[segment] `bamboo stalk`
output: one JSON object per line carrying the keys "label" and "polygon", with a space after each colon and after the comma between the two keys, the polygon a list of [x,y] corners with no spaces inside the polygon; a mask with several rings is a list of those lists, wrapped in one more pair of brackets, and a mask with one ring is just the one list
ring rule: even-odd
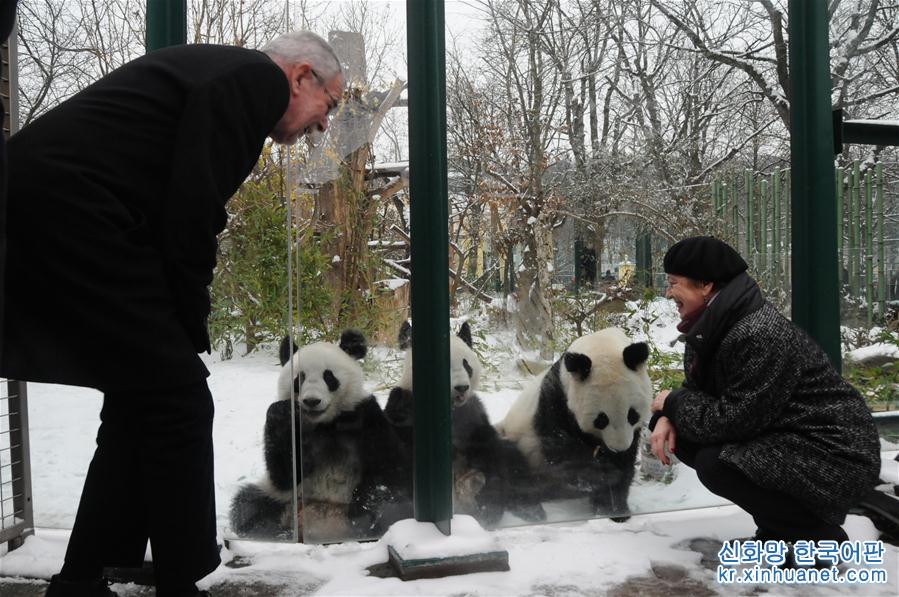
{"label": "bamboo stalk", "polygon": [[767,255],[768,251],[767,236],[768,187],[768,181],[763,178],[759,184],[759,197],[758,201],[759,215],[759,231],[760,271],[765,273],[767,269]]}
{"label": "bamboo stalk", "polygon": [[884,212],[884,199],[883,168],[881,163],[876,164],[877,194],[876,207],[878,216],[877,221],[878,257],[878,290],[879,316],[882,321],[886,315],[886,289],[887,285],[885,255],[884,226],[885,215]]}
{"label": "bamboo stalk", "polygon": [[865,288],[867,321],[869,328],[873,325],[873,304],[874,300],[873,275],[873,205],[872,196],[873,188],[872,173],[869,168],[865,173]]}
{"label": "bamboo stalk", "polygon": [[746,255],[747,259],[752,259],[753,247],[753,234],[754,230],[753,221],[753,210],[754,212],[752,187],[753,183],[750,172],[747,168],[744,173],[744,178],[745,188],[744,186],[746,207],[745,212],[746,216]]}
{"label": "bamboo stalk", "polygon": [[739,209],[737,192],[736,175],[733,180],[731,196],[732,202],[732,219],[733,247],[739,247],[739,235],[740,231],[739,218]]}
{"label": "bamboo stalk", "polygon": [[861,253],[860,249],[861,215],[859,211],[859,182],[858,159],[852,165],[852,171],[851,186],[849,192],[849,205],[850,209],[849,218],[849,277],[852,296],[859,296],[861,271]]}
{"label": "bamboo stalk", "polygon": [[791,227],[792,219],[792,208],[791,179],[792,173],[789,169],[784,172],[784,195],[790,199],[787,203],[788,207],[785,211],[785,248],[790,258],[785,261],[785,279],[792,281],[792,231]]}
{"label": "bamboo stalk", "polygon": [[843,277],[844,259],[843,225],[844,221],[843,210],[843,182],[844,170],[840,166],[835,169],[835,183],[837,210],[837,248],[840,280],[841,286],[844,282]]}
{"label": "bamboo stalk", "polygon": [[772,197],[773,207],[772,237],[772,266],[774,274],[775,283],[778,287],[782,284],[781,267],[782,254],[780,228],[781,212],[780,183],[780,179],[781,173],[779,168],[775,168],[771,178]]}

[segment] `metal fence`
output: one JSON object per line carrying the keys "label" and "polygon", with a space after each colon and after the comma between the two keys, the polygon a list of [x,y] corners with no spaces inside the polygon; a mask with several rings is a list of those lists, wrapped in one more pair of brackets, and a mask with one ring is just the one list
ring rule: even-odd
{"label": "metal fence", "polygon": [[[0,378],[0,544],[7,542],[10,550],[21,545],[25,537],[33,533],[33,522],[28,432],[26,383]],[[18,129],[17,104],[16,34],[15,28],[8,41],[0,46],[0,100],[3,104],[2,134],[7,137]]]}
{"label": "metal fence", "polygon": [[0,379],[0,543],[8,543],[11,550],[23,543],[25,537],[33,533],[33,520],[28,433],[26,383]]}

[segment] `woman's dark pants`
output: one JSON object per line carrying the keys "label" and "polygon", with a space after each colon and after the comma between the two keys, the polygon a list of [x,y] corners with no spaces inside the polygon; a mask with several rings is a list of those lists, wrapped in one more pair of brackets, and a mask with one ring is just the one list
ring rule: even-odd
{"label": "woman's dark pants", "polygon": [[830,540],[844,541],[848,537],[840,526],[827,523],[814,514],[795,498],[779,491],[765,488],[756,484],[735,467],[719,459],[722,445],[698,445],[678,437],[676,443],[676,457],[685,464],[696,470],[698,478],[709,491],[733,502],[752,516],[758,528],[757,539],[793,541],[802,539],[811,541]]}

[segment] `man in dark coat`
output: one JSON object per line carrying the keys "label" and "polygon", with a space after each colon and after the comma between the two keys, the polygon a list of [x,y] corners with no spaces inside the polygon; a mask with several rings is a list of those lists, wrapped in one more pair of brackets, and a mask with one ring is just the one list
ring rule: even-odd
{"label": "man in dark coat", "polygon": [[661,392],[653,402],[652,451],[666,464],[665,443],[684,463],[696,469],[698,477],[709,490],[732,501],[752,515],[758,527],[757,538],[767,540],[847,540],[841,526],[849,509],[876,484],[880,468],[879,440],[872,416],[860,394],[838,374],[820,347],[762,297],[758,284],[746,274],[747,264],[731,246],[711,237],[694,237],[680,241],[670,248],[663,262],[669,285],[666,295],[676,302],[682,320],[677,329],[685,334],[685,383],[678,390]]}
{"label": "man in dark coat", "polygon": [[213,402],[205,380],[209,373],[196,353],[210,351],[206,322],[210,307],[208,288],[215,264],[216,238],[226,224],[225,204],[254,167],[267,136],[280,143],[292,143],[309,131],[323,130],[342,93],[343,79],[338,58],[324,40],[306,31],[280,36],[262,50],[194,44],[160,49],[124,65],[34,121],[9,140],[8,260],[5,327],[0,375],[17,379],[93,387],[105,392],[97,448],[88,472],[63,569],[52,581],[47,595],[108,595],[101,575],[103,566],[141,566],[148,538],[152,548],[158,596],[197,595],[195,582],[219,565],[215,523],[212,439]]}

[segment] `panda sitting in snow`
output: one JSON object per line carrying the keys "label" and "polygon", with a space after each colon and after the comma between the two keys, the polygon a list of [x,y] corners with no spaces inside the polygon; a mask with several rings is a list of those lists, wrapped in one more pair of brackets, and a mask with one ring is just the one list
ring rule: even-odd
{"label": "panda sitting in snow", "polygon": [[516,443],[531,465],[535,484],[546,488],[545,500],[587,496],[595,514],[612,516],[613,520],[622,521],[629,517],[627,500],[633,476],[641,429],[648,417],[652,396],[651,384],[646,369],[649,347],[644,343],[632,343],[620,329],[608,328],[576,340],[556,363],[521,394],[498,427],[503,436]]}
{"label": "panda sitting in snow", "polygon": [[[526,484],[518,486],[528,472],[528,464],[514,444],[501,438],[490,422],[483,404],[476,394],[482,366],[473,348],[470,326],[467,322],[462,324],[458,335],[450,338],[450,364],[454,494],[454,513],[472,515],[485,527],[495,527],[506,509],[527,521],[541,521],[545,519],[545,513],[537,497]],[[402,378],[390,393],[385,410],[386,416],[395,426],[399,435],[411,449],[413,442],[413,414],[411,326],[407,321],[402,324],[399,335],[399,347],[407,350]]]}
{"label": "panda sitting in snow", "polygon": [[[267,476],[262,483],[242,485],[232,502],[230,515],[232,529],[241,536],[269,536],[289,533],[292,525],[292,498],[295,482],[301,510],[298,521],[304,541],[313,542],[380,535],[396,520],[412,516],[411,479],[408,470],[397,465],[409,460],[405,448],[384,415],[374,396],[364,391],[361,365],[357,362],[368,352],[365,339],[359,331],[347,330],[341,336],[339,345],[319,341],[294,351],[291,368],[289,339],[285,337],[280,350],[281,371],[278,383],[278,399],[268,407],[264,432],[264,452]],[[292,393],[295,399],[292,419],[290,401]]]}

